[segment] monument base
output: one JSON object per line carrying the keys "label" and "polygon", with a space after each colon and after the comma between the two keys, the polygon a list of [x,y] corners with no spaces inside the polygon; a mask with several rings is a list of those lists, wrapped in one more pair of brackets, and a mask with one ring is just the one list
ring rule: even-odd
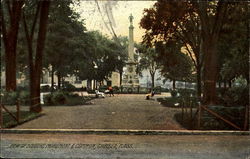
{"label": "monument base", "polygon": [[121,88],[122,89],[121,92],[131,94],[136,93],[136,94],[140,92],[140,85],[134,86],[136,85],[122,85]]}

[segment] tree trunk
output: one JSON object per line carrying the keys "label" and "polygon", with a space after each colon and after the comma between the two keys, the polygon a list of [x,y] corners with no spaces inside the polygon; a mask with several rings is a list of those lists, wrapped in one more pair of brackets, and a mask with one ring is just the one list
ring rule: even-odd
{"label": "tree trunk", "polygon": [[96,85],[95,89],[97,89],[98,85],[98,81],[96,79],[96,84],[94,85]]}
{"label": "tree trunk", "polygon": [[58,89],[61,89],[61,73],[59,71],[57,75],[58,79]]}
{"label": "tree trunk", "polygon": [[231,80],[228,81],[229,85],[229,88],[231,88],[232,84]]}
{"label": "tree trunk", "polygon": [[5,60],[6,66],[5,64],[6,70],[6,91],[15,91],[16,89],[16,51],[18,34],[19,28],[19,24],[21,17],[22,8],[24,1],[22,0],[18,0],[20,1],[13,1],[11,5],[10,3],[12,2],[7,1],[4,3],[9,3],[9,14],[10,12],[9,18],[10,16],[9,23],[10,23],[9,28],[6,28],[6,19],[5,21],[2,5],[1,6],[1,27],[2,27],[1,31],[3,36],[3,40],[5,49]]}
{"label": "tree trunk", "polygon": [[201,66],[198,66],[197,69],[197,76],[196,74],[197,78],[197,96],[200,100],[201,96]]}
{"label": "tree trunk", "polygon": [[202,50],[204,54],[204,83],[203,96],[204,94],[203,103],[206,104],[211,104],[216,103],[216,82],[218,74],[217,61],[218,55],[217,50],[217,46],[220,32],[223,25],[224,19],[226,16],[228,9],[228,4],[230,3],[226,3],[223,1],[218,1],[215,12],[214,13],[214,19],[210,19],[208,13],[207,9],[208,11],[209,2],[207,1],[205,2],[198,2],[197,5],[197,9],[201,24],[202,42],[203,42],[202,46]]}
{"label": "tree trunk", "polygon": [[41,83],[44,83],[44,77],[43,79],[44,75],[43,72],[41,78]]}
{"label": "tree trunk", "polygon": [[173,90],[177,89],[176,88],[176,80],[174,78],[172,82],[173,82]]}
{"label": "tree trunk", "polygon": [[151,88],[153,90],[155,86],[155,73],[153,72],[154,73],[150,72],[151,78],[152,83]]}
{"label": "tree trunk", "polygon": [[[16,50],[13,46],[13,48],[6,48],[5,54],[6,68],[6,91],[16,91]],[[8,42],[11,47],[11,40]]]}
{"label": "tree trunk", "polygon": [[45,44],[46,35],[47,25],[49,10],[50,1],[40,1],[41,5],[40,18],[38,35],[37,42],[36,52],[35,63],[33,71],[33,75],[34,75],[32,79],[33,79],[34,88],[31,93],[31,96],[35,99],[33,100],[32,101],[32,106],[30,107],[30,111],[35,112],[41,112],[42,110],[40,103],[40,82],[42,70],[42,56]]}
{"label": "tree trunk", "polygon": [[[25,14],[23,11],[23,19],[22,17],[24,29],[27,42],[28,52],[29,63],[29,67],[30,89],[30,111],[32,111],[36,105],[36,104],[35,100],[39,97],[38,96],[36,92],[36,88],[35,85],[36,81],[35,80],[35,76],[36,76],[34,71],[33,56],[33,40],[34,30],[36,22],[37,17],[38,19],[38,14],[34,17],[35,21],[34,19],[32,29],[30,33],[29,35],[29,33],[27,24],[25,16]],[[37,13],[39,12],[40,8],[41,7],[37,6]],[[40,94],[39,95],[40,97]]]}
{"label": "tree trunk", "polygon": [[93,84],[93,91],[95,88],[95,82],[96,84],[95,79],[92,80]]}
{"label": "tree trunk", "polygon": [[122,71],[118,72],[120,73],[120,87],[122,84],[122,76],[123,72]]}
{"label": "tree trunk", "polygon": [[64,88],[65,84],[65,79],[62,75],[61,80],[61,88]]}
{"label": "tree trunk", "polygon": [[224,88],[228,87],[227,86],[227,82],[225,80],[224,82]]}
{"label": "tree trunk", "polygon": [[220,90],[221,88],[221,81],[219,81],[218,83],[219,85]]}
{"label": "tree trunk", "polygon": [[55,91],[54,90],[54,67],[52,65],[51,76],[51,92]]}
{"label": "tree trunk", "polygon": [[[30,73],[29,71],[30,81],[30,111],[31,111],[34,104],[33,99],[35,97],[34,93],[35,95],[34,90],[35,90],[34,85],[35,85],[34,82],[35,82],[34,79],[35,76],[33,70],[33,65],[32,61],[29,61],[29,69]],[[33,44],[28,44],[31,45]]]}
{"label": "tree trunk", "polygon": [[37,73],[34,71],[32,75],[33,76],[32,81],[33,79],[32,84],[34,85],[30,88],[32,88],[31,91],[31,102],[30,111],[33,112],[41,112],[42,110],[40,103],[40,77],[39,79],[34,77],[37,76]]}
{"label": "tree trunk", "polygon": [[216,82],[218,74],[217,63],[217,47],[218,37],[214,35],[215,36],[208,37],[205,39],[204,40],[203,51],[204,49],[204,94],[203,103],[206,104],[215,104],[216,102]]}

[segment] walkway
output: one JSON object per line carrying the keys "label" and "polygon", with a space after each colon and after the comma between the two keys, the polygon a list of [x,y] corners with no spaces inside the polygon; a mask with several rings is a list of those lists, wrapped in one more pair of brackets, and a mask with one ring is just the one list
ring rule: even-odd
{"label": "walkway", "polygon": [[155,100],[145,100],[145,95],[115,95],[115,97],[97,98],[99,99],[92,100],[93,103],[89,105],[69,106],[49,106],[43,107],[43,112],[45,115],[41,117],[21,125],[15,128],[26,129],[30,128],[35,129],[90,129],[146,129],[169,130],[178,130],[183,129],[173,118],[174,114],[181,111],[177,109],[164,107]]}

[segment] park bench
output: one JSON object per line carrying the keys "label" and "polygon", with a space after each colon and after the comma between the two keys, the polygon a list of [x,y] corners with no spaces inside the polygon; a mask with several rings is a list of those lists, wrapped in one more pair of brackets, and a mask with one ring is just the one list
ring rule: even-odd
{"label": "park bench", "polygon": [[99,92],[99,90],[95,90],[96,95],[97,99],[99,96],[103,98],[105,98],[105,96],[103,92]]}

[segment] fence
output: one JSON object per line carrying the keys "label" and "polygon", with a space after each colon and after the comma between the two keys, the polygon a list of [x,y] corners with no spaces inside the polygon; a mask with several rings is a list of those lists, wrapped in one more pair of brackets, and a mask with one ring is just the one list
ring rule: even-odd
{"label": "fence", "polygon": [[189,129],[193,129],[195,124],[195,120],[198,113],[198,104],[196,100],[194,99],[196,98],[184,97],[186,98],[182,98],[180,103],[181,111],[181,121],[183,124],[185,119],[186,123],[187,124],[189,125]]}
{"label": "fence", "polygon": [[1,106],[0,111],[0,123],[2,129],[3,127],[3,108],[15,121],[16,119],[16,121],[19,125],[20,119],[20,105],[19,100],[17,100],[16,105],[16,112],[15,114],[10,111],[6,108],[4,104],[1,103],[0,106]]}
{"label": "fence", "polygon": [[17,99],[15,105],[15,112],[13,112],[6,107],[9,104],[7,103],[0,103],[0,128],[2,129],[4,124],[3,111],[4,110],[11,118],[17,122],[17,124],[20,124],[21,119],[20,108],[21,102],[25,102],[29,101],[30,103],[30,108],[33,107],[37,107],[35,106],[40,105],[40,103],[33,105],[31,105],[33,100],[40,99],[40,97],[37,97],[30,99],[31,98],[27,99]]}
{"label": "fence", "polygon": [[[201,104],[194,101],[189,98],[187,98],[182,100],[180,104],[182,110],[181,111],[181,122],[187,124],[189,129],[207,129],[204,127],[208,126],[209,129],[209,122],[213,124],[217,124],[218,128],[221,128],[222,126],[223,125],[231,127],[234,129],[239,130],[249,130],[249,107],[248,105],[244,107],[240,106],[235,107],[213,106],[209,106],[201,105]],[[231,111],[231,112],[234,112],[234,116],[229,113],[227,113]],[[217,128],[212,125],[211,128]]]}
{"label": "fence", "polygon": [[[239,111],[242,113],[238,113],[238,116],[236,117],[231,116],[226,114],[222,115],[217,112],[210,107],[209,109],[209,106],[200,105],[198,111],[199,113],[198,118],[198,128],[201,128],[202,124],[202,120],[207,117],[208,117],[208,113],[210,115],[210,119],[216,119],[220,121],[221,121],[227,125],[232,127],[237,130],[245,130],[245,131],[249,129],[249,108],[248,104],[242,111]],[[220,107],[222,107],[221,105]],[[227,109],[229,109],[228,107]],[[203,123],[204,125],[204,122]]]}
{"label": "fence", "polygon": [[[151,92],[151,88],[136,86],[138,87],[120,87],[118,91],[118,93],[127,94],[145,94]],[[156,87],[155,86],[154,91],[156,94],[160,94],[161,92],[161,87]]]}

